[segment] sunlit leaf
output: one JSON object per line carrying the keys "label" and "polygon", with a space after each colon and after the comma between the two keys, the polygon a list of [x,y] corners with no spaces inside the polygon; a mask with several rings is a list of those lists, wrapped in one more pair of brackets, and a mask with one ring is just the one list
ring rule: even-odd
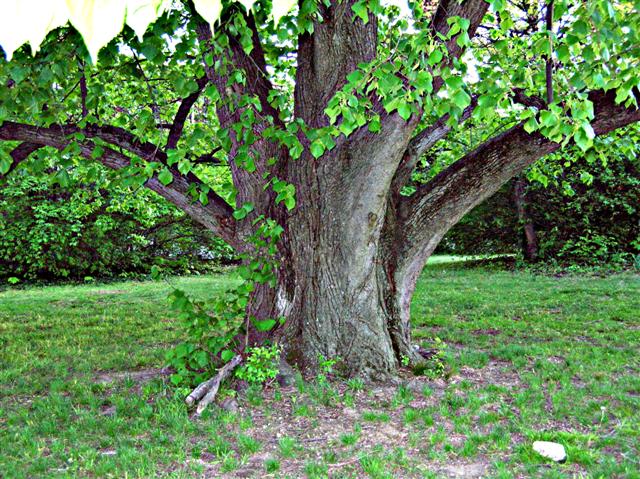
{"label": "sunlit leaf", "polygon": [[0,17],[0,44],[4,49],[8,59],[12,58],[13,52],[25,43],[29,41],[33,55],[35,54],[48,32],[67,23],[69,15],[65,0],[4,0],[2,6],[2,13]]}
{"label": "sunlit leaf", "polygon": [[297,3],[297,0],[273,0],[272,13],[275,25],[279,25],[278,24],[281,18],[287,14],[294,8]]}
{"label": "sunlit leaf", "polygon": [[170,7],[170,1],[166,0],[128,0],[126,11],[126,24],[133,29],[141,42],[143,37],[149,25],[155,21],[159,15],[160,15]]}
{"label": "sunlit leaf", "polygon": [[219,18],[222,11],[222,4],[221,0],[194,0],[194,5],[197,12],[208,22],[212,29],[215,23]]}
{"label": "sunlit leaf", "polygon": [[66,0],[72,25],[80,32],[86,45],[93,62],[96,64],[99,50],[110,42],[123,29],[126,7],[126,0]]}

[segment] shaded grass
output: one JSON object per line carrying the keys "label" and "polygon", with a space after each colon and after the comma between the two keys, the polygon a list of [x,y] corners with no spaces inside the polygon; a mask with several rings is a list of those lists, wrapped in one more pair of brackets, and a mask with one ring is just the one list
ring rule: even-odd
{"label": "shaded grass", "polygon": [[[640,402],[640,279],[630,274],[604,278],[548,277],[526,273],[457,268],[450,264],[436,264],[426,268],[418,285],[412,311],[416,340],[429,346],[436,335],[448,345],[445,355],[447,378],[379,389],[353,381],[337,384],[331,394],[317,387],[300,386],[289,391],[267,390],[259,406],[244,407],[238,414],[212,412],[199,421],[189,420],[180,395],[157,374],[148,382],[116,374],[163,367],[164,350],[180,339],[181,331],[165,301],[172,284],[133,281],[106,285],[41,287],[0,292],[0,477],[199,477],[266,477],[440,477],[462,471],[461,477],[473,477],[477,470],[490,477],[570,477],[576,473],[591,477],[638,477]],[[218,293],[236,279],[231,275],[174,279],[172,283],[203,297]],[[563,442],[570,456],[565,465],[550,465],[531,450],[530,443],[538,439]]]}

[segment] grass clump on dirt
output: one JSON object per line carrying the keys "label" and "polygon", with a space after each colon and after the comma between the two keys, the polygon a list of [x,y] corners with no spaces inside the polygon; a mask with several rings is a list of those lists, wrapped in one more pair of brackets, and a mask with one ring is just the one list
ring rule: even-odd
{"label": "grass clump on dirt", "polygon": [[[180,339],[181,330],[167,307],[166,296],[172,287],[166,283],[132,282],[103,285],[30,288],[0,292],[0,477],[283,477],[335,478],[512,477],[640,477],[640,278],[629,273],[602,278],[557,277],[435,264],[427,267],[419,283],[413,305],[414,339],[425,347],[438,349],[438,366],[425,369],[423,376],[413,377],[408,370],[398,383],[369,385],[357,380],[327,382],[325,377],[300,379],[290,387],[271,386],[240,399],[237,412],[213,408],[194,421],[184,408],[182,392],[174,390],[162,372],[164,352]],[[201,296],[214,294],[236,280],[233,274],[175,279],[176,284]],[[569,455],[565,464],[549,463],[530,448],[535,439],[563,443]]]}

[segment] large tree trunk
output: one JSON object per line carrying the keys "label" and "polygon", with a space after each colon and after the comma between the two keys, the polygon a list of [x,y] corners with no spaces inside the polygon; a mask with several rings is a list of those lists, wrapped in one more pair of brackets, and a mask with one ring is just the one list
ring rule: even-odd
{"label": "large tree trunk", "polygon": [[290,359],[313,366],[320,355],[326,358],[341,358],[347,373],[381,377],[396,371],[399,358],[409,353],[398,349],[390,325],[399,324],[396,307],[397,289],[394,277],[387,274],[394,258],[384,254],[382,237],[387,211],[389,190],[395,167],[400,161],[408,143],[412,125],[396,115],[387,121],[382,134],[376,135],[364,130],[353,135],[318,161],[309,155],[303,163],[295,163],[290,170],[290,180],[296,185],[297,205],[287,224],[287,257],[283,259],[283,286],[277,294],[279,313],[287,317],[286,333]]}
{"label": "large tree trunk", "polygon": [[[309,224],[318,240],[313,246],[298,240],[286,267],[281,270],[282,287],[278,288],[275,301],[278,314],[287,317],[284,333],[287,359],[304,367],[314,367],[320,357],[338,359],[344,374],[380,379],[394,374],[403,358],[415,360],[416,354],[411,345],[409,317],[411,299],[417,275],[400,281],[395,271],[395,259],[381,243],[379,231],[375,232],[368,243],[356,246],[358,234],[349,225],[311,220]],[[366,227],[375,228],[373,220]]]}

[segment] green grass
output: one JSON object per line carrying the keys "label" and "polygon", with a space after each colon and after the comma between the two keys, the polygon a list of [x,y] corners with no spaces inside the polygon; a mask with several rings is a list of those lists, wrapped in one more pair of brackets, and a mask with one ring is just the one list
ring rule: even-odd
{"label": "green grass", "polygon": [[[232,274],[175,279],[169,283],[129,282],[100,285],[29,287],[0,292],[0,478],[26,477],[437,477],[452,475],[455,471],[481,471],[484,477],[640,477],[640,279],[630,273],[605,277],[547,277],[521,272],[469,269],[439,260],[428,266],[420,279],[413,306],[415,340],[429,347],[436,336],[445,342],[445,378],[421,380],[417,387],[384,385],[372,386],[353,381],[333,385],[331,389],[301,382],[287,390],[267,389],[260,400],[244,401],[237,415],[213,409],[200,420],[190,420],[182,402],[183,393],[172,388],[158,372],[166,349],[181,339],[181,328],[165,300],[173,284],[201,296],[216,294],[236,278]],[[531,442],[540,439],[564,443],[569,457],[565,464],[551,464],[531,451]]]}

